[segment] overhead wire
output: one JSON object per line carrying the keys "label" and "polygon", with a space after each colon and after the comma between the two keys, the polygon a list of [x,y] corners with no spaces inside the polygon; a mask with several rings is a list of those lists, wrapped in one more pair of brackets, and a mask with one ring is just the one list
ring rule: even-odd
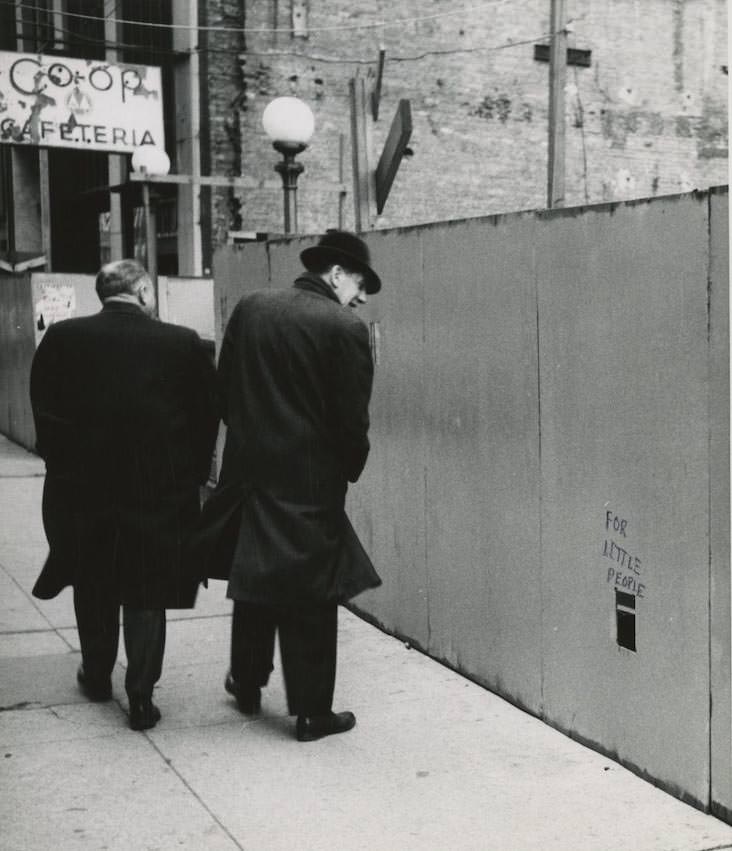
{"label": "overhead wire", "polygon": [[[61,11],[58,14],[79,19],[144,26],[174,30],[208,32],[263,33],[291,33],[293,28],[261,27],[243,27],[172,24],[138,21],[111,17]],[[308,32],[332,32],[387,28],[433,20],[440,18],[466,14],[495,5],[495,0],[487,0],[487,2],[423,16],[414,16],[410,18],[364,22],[358,24],[308,27]],[[35,11],[49,12],[47,8],[23,3],[22,8]]]}
{"label": "overhead wire", "polygon": [[[254,50],[235,48],[219,48],[208,45],[204,46],[198,45],[192,48],[183,50],[159,46],[134,44],[120,41],[96,38],[57,25],[52,27],[54,31],[83,44],[108,49],[137,52],[151,49],[158,56],[172,60],[195,53],[200,54],[228,55],[236,58],[239,62],[249,56],[264,59],[271,57],[288,57],[294,60],[304,60],[328,64],[357,65],[368,66],[377,64],[378,59],[346,58],[319,55],[289,50]],[[493,52],[536,43],[550,37],[550,33],[542,33],[531,39],[505,42],[497,45],[483,45],[445,49],[426,50],[416,55],[388,55],[388,61],[402,63],[419,61],[429,56],[446,56],[485,52]],[[78,17],[104,22],[104,18],[73,13],[61,13],[69,16]],[[116,22],[145,26],[146,22],[120,20]],[[0,0],[0,6],[15,6],[14,0]],[[209,74],[212,79],[229,79],[224,75]],[[23,5],[25,9],[44,11],[41,7]],[[225,28],[229,31],[236,31],[231,28]]]}
{"label": "overhead wire", "polygon": [[[179,50],[148,45],[135,44],[113,41],[86,36],[71,30],[56,26],[53,31],[60,33],[65,36],[70,36],[73,41],[86,45],[107,49],[136,51],[136,52],[153,50],[156,53],[163,55],[168,56],[172,59],[190,55],[191,50]],[[103,61],[104,57],[100,57],[99,61]],[[4,1],[0,0],[0,4]]]}
{"label": "overhead wire", "polygon": [[[507,42],[499,45],[492,45],[436,50],[427,50],[420,54],[412,56],[398,56],[387,55],[387,62],[403,62],[418,61],[430,56],[452,55],[485,51],[490,52],[536,43],[550,36],[547,32],[531,39]],[[377,64],[378,59],[372,59],[364,60],[333,58],[308,54],[302,54],[285,51],[267,51],[247,50],[238,52],[242,56],[291,56],[295,58],[300,57],[325,63],[348,64]]]}
{"label": "overhead wire", "polygon": [[[106,49],[123,50],[138,52],[142,50],[153,50],[156,54],[174,59],[194,53],[205,54],[229,55],[236,58],[249,56],[264,57],[288,57],[330,64],[361,65],[373,65],[378,63],[378,58],[368,59],[346,58],[318,55],[294,51],[260,50],[218,48],[208,45],[183,50],[150,45],[131,44],[125,42],[94,38],[63,27],[55,26],[54,30],[86,45],[91,45]],[[405,62],[418,61],[429,56],[443,56],[496,51],[532,44],[550,37],[550,33],[542,33],[531,39],[505,42],[497,45],[485,45],[429,50],[412,56],[388,55],[388,62]],[[0,0],[0,5],[14,5],[12,0]]]}

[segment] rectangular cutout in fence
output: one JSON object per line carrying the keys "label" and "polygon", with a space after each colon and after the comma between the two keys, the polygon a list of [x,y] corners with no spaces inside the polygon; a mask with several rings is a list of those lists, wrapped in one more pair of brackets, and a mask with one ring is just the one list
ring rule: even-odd
{"label": "rectangular cutout in fence", "polygon": [[635,605],[636,599],[634,595],[615,590],[616,604],[616,639],[619,646],[632,651],[636,653],[636,614]]}

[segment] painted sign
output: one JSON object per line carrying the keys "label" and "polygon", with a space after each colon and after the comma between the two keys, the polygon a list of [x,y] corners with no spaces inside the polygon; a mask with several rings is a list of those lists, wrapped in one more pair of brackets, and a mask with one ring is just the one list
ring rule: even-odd
{"label": "painted sign", "polygon": [[0,51],[0,141],[5,143],[106,151],[113,153],[133,152],[138,146],[148,144],[164,148],[163,110],[160,68],[156,67],[25,53]]}

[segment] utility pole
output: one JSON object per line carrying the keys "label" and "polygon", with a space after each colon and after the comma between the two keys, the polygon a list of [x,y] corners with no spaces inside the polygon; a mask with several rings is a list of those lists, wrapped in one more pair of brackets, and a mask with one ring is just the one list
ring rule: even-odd
{"label": "utility pole", "polygon": [[[109,260],[118,260],[124,258],[126,253],[122,197],[120,193],[110,191],[109,198],[109,242]],[[116,18],[116,0],[104,0],[104,37],[108,45],[115,45],[124,41],[122,25],[112,20]],[[128,167],[127,159],[124,155],[116,154],[108,154],[107,158],[109,181],[110,185],[120,184],[124,181]],[[114,46],[107,46],[105,50],[105,60],[111,64],[117,64],[121,59],[121,52]]]}
{"label": "utility pole", "polygon": [[143,182],[141,188],[144,213],[145,235],[145,247],[146,251],[145,266],[149,277],[153,285],[157,310],[159,310],[159,285],[157,263],[157,219],[155,205],[151,198],[150,188],[148,182]]}
{"label": "utility pole", "polygon": [[[173,32],[173,47],[182,54],[174,65],[175,98],[178,121],[176,129],[176,161],[178,170],[195,176],[201,175],[201,142],[200,119],[201,114],[199,53],[197,47],[199,35],[197,27],[199,16],[199,0],[178,1],[171,4],[173,23],[179,25]],[[177,216],[178,226],[177,247],[180,274],[198,276],[203,275],[203,242],[201,222],[201,186],[194,183],[189,186],[180,186],[177,195]],[[182,60],[183,53],[187,59]]]}
{"label": "utility pole", "polygon": [[565,200],[565,94],[567,59],[567,36],[565,16],[565,0],[551,0],[550,27],[551,35],[549,73],[548,161],[548,177],[547,208],[563,207]]}

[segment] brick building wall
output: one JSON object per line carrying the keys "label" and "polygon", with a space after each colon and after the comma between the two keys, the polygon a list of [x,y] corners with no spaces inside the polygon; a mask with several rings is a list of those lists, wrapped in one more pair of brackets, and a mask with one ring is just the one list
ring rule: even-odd
{"label": "brick building wall", "polygon": [[[199,4],[199,22],[203,28],[199,34],[201,87],[202,170],[204,174],[235,176],[242,172],[242,129],[241,110],[245,97],[238,57],[245,48],[245,36],[241,31],[245,25],[245,15],[242,0],[217,0]],[[211,197],[211,231],[214,245],[226,243],[228,230],[241,228],[240,208],[242,203],[231,189],[220,189],[215,191],[205,190],[204,198]]]}
{"label": "brick building wall", "polygon": [[[212,173],[240,173],[256,179],[256,185],[232,199],[227,191],[215,192],[214,241],[224,241],[228,228],[274,232],[282,230],[281,182],[272,169],[277,157],[261,127],[261,113],[273,97],[293,94],[310,103],[317,125],[310,147],[299,158],[306,168],[298,183],[300,231],[318,233],[338,222],[339,135],[345,134],[345,179],[351,184],[349,78],[359,73],[372,85],[380,44],[387,48],[379,121],[373,126],[373,168],[400,98],[411,100],[414,128],[410,145],[413,154],[403,160],[383,213],[374,223],[378,228],[544,207],[546,203],[548,64],[534,59],[534,44],[548,44],[550,0],[495,0],[467,5],[449,0],[403,0],[399,5],[378,0],[215,0],[205,3],[208,24],[247,28],[247,33],[208,33],[206,86],[210,105]],[[591,51],[591,67],[568,67],[566,95],[566,205],[575,205],[675,193],[728,182],[727,141],[727,0],[566,0],[570,46]],[[293,3],[303,10],[308,37],[292,36]],[[353,227],[353,201],[350,192],[346,204],[346,226]],[[380,27],[350,28],[374,21],[394,21]]]}

